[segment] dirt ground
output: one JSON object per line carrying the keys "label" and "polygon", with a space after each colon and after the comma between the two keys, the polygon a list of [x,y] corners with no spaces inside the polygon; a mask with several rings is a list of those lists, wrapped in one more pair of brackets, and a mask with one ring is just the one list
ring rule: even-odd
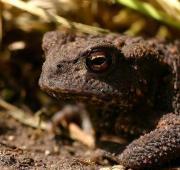
{"label": "dirt ground", "polygon": [[64,169],[68,170],[75,169],[97,169],[101,166],[89,161],[89,158],[92,153],[92,150],[90,150],[86,147],[65,137],[61,139],[59,136],[58,140],[49,133],[28,127],[23,125],[12,118],[5,112],[1,112],[0,115],[0,170],[9,169],[7,170],[16,169],[24,170],[27,169],[39,169],[37,170],[46,169]]}
{"label": "dirt ground", "polygon": [[[106,159],[98,159],[97,150],[90,149],[79,142],[71,140],[67,135],[55,136],[51,133],[37,129],[26,126],[21,123],[17,121],[6,112],[2,111],[0,114],[0,170],[7,170],[16,169],[20,170],[33,169],[43,170],[44,169],[61,170],[65,169],[66,170],[94,170],[109,166],[114,163]],[[113,151],[119,151],[121,147],[117,144],[106,144],[102,144],[103,147],[108,146],[106,149]]]}

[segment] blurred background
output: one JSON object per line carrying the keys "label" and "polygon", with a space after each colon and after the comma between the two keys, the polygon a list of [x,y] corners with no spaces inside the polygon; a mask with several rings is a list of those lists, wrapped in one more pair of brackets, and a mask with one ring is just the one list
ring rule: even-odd
{"label": "blurred background", "polygon": [[[126,34],[133,36],[154,37],[171,40],[180,38],[180,0],[23,0],[1,0],[0,3],[0,99],[20,108],[29,114],[33,114],[41,111],[50,114],[58,110],[57,102],[41,91],[38,86],[38,81],[40,74],[43,61],[43,54],[41,48],[41,40],[44,33],[51,30],[60,29],[72,29],[81,32],[93,34],[105,34],[109,32],[116,32]],[[2,103],[0,103],[0,107],[2,107]]]}

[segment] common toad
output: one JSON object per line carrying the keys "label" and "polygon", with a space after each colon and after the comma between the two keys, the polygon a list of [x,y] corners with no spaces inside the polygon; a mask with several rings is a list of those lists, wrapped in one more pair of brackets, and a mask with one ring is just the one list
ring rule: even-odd
{"label": "common toad", "polygon": [[140,37],[130,37],[118,34],[98,35],[77,34],[54,31],[45,34],[42,46],[45,54],[45,58],[39,83],[41,88],[56,98],[65,99],[76,101],[81,101],[87,104],[87,107],[90,111],[90,117],[97,136],[104,134],[112,134],[138,138],[128,145],[124,151],[116,156],[118,163],[123,165],[128,168],[139,169],[155,167],[165,164],[176,159],[180,159],[180,50],[180,41],[168,42],[155,39],[144,39]]}

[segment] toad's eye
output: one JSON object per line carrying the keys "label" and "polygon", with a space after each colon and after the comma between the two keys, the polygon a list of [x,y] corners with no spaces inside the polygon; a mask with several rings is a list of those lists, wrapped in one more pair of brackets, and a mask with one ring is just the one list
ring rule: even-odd
{"label": "toad's eye", "polygon": [[109,53],[111,52],[101,51],[95,51],[91,53],[90,53],[88,57],[86,59],[86,65],[91,72],[100,73],[107,71],[109,69],[113,62],[113,56]]}

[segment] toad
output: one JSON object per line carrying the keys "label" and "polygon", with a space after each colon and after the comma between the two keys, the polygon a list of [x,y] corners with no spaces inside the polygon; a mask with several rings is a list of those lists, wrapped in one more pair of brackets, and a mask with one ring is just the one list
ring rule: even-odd
{"label": "toad", "polygon": [[150,168],[165,165],[169,162],[180,159],[180,50],[180,42],[177,40],[173,42],[168,42],[161,40],[153,39],[144,39],[141,37],[131,37],[119,34],[93,35],[53,31],[45,34],[43,40],[42,47],[45,54],[45,60],[39,82],[41,88],[53,96],[59,99],[74,101],[80,101],[85,103],[90,113],[90,119],[96,132],[96,136],[103,134],[111,134],[121,136],[132,137],[133,141],[127,146],[123,152],[116,155],[117,162],[127,168],[138,169]]}

